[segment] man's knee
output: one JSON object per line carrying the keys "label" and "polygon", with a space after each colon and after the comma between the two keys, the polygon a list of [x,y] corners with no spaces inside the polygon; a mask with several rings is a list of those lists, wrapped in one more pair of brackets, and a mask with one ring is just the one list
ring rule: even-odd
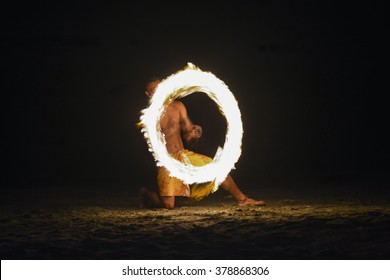
{"label": "man's knee", "polygon": [[174,208],[174,203],[167,203],[169,204],[164,204],[165,208],[169,210],[175,209]]}

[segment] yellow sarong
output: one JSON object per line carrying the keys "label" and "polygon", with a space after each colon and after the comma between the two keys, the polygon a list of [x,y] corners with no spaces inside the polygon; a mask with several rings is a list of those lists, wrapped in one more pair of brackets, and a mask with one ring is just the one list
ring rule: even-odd
{"label": "yellow sarong", "polygon": [[[210,182],[199,184],[194,184],[190,186],[189,185],[174,177],[169,176],[169,171],[164,167],[157,167],[157,179],[160,196],[186,196],[196,200],[200,200],[204,198],[209,195],[212,191],[214,186],[214,182]],[[207,156],[195,153],[188,150],[184,149],[171,155],[172,157],[181,162],[189,162],[195,166],[203,166],[213,161],[213,159]]]}

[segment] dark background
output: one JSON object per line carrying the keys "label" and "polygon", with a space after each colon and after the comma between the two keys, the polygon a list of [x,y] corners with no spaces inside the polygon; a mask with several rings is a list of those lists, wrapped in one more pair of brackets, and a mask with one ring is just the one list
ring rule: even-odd
{"label": "dark background", "polygon": [[[304,182],[340,183],[389,183],[388,106],[385,98],[389,92],[385,59],[388,51],[385,43],[388,31],[385,26],[386,8],[374,2],[344,4],[340,1],[327,1],[321,4],[316,1],[216,1],[139,2],[130,1],[87,4],[50,2],[19,3],[2,8],[1,64],[2,74],[2,152],[3,168],[1,180],[2,187],[47,189],[62,186],[104,187],[109,189],[122,188],[136,191],[140,185],[155,185],[154,161],[136,124],[141,110],[148,105],[143,89],[147,79],[154,74],[165,77],[181,69],[189,62],[213,73],[227,84],[239,102],[244,127],[242,154],[233,173],[239,184],[254,187],[270,184],[292,184]],[[214,103],[199,93],[183,99],[193,120],[204,127],[204,136],[197,151],[213,156],[219,143],[223,144],[225,124]]]}

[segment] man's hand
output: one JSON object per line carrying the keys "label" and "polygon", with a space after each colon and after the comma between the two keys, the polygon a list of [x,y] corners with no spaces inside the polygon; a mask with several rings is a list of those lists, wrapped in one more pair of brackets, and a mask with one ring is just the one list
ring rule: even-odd
{"label": "man's hand", "polygon": [[191,133],[192,137],[196,139],[199,139],[202,135],[202,127],[198,125],[193,125],[193,127]]}
{"label": "man's hand", "polygon": [[200,137],[201,139],[202,133],[202,128],[198,125],[192,125],[192,130],[191,130],[186,134],[185,138],[186,142],[190,148],[194,149],[197,147]]}

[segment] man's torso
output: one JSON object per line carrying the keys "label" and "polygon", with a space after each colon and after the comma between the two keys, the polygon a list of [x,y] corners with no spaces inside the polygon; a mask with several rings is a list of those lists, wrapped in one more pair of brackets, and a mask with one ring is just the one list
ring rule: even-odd
{"label": "man's torso", "polygon": [[162,116],[160,122],[161,129],[165,136],[166,144],[167,149],[169,153],[175,153],[183,149],[183,142],[181,136],[181,129],[180,125],[181,119],[181,114],[179,105],[177,101],[175,101],[169,104]]}

